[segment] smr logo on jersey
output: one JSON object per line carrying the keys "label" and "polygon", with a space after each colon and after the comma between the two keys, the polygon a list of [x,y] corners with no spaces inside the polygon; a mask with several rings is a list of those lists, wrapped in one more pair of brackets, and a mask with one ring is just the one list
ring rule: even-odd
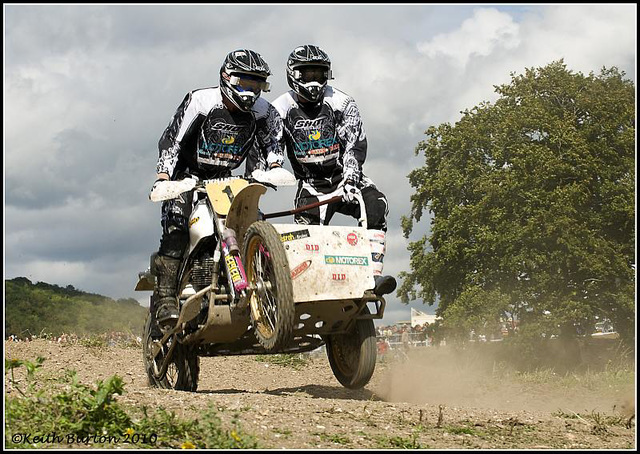
{"label": "smr logo on jersey", "polygon": [[321,129],[322,123],[327,117],[321,116],[316,119],[312,120],[307,120],[301,119],[297,120],[294,126],[294,129],[308,129],[312,128],[317,129]]}
{"label": "smr logo on jersey", "polygon": [[222,122],[218,122],[211,126],[212,130],[228,132],[229,133],[235,133],[240,132],[245,128],[241,125],[235,125]]}

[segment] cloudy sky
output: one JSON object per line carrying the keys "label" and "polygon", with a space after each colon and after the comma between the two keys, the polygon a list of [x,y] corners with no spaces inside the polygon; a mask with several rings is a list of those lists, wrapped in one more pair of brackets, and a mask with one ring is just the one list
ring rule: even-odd
{"label": "cloudy sky", "polygon": [[[563,58],[569,69],[586,74],[615,65],[636,83],[636,4],[582,5],[211,5],[4,5],[4,279],[20,276],[117,298],[133,297],[144,303],[150,293],[133,292],[138,272],[148,267],[149,255],[158,248],[160,233],[160,206],[147,200],[148,192],[154,180],[158,140],[185,94],[192,89],[217,85],[219,68],[228,51],[245,47],[258,51],[272,67],[272,91],[262,96],[271,101],[287,89],[284,61],[295,46],[311,43],[321,46],[331,57],[335,79],[332,84],[354,97],[363,117],[370,147],[364,169],[390,200],[390,215],[385,273],[395,274],[409,268],[407,245],[400,228],[400,217],[410,212],[408,173],[424,161],[413,153],[428,126],[459,120],[461,111],[496,98],[493,86],[510,82],[510,75]],[[288,188],[269,193],[265,199],[265,212],[290,209],[294,193]],[[409,319],[409,308],[390,295],[383,324]],[[409,240],[415,240],[428,232],[428,218],[424,217]],[[353,226],[351,219],[337,215],[333,222]],[[409,306],[432,312],[421,300]]]}

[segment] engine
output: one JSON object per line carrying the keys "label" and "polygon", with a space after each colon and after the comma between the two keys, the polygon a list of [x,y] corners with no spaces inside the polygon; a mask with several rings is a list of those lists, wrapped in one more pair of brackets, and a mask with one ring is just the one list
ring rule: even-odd
{"label": "engine", "polygon": [[205,253],[193,261],[191,272],[191,282],[195,290],[198,291],[211,284],[213,271],[214,261],[212,254]]}

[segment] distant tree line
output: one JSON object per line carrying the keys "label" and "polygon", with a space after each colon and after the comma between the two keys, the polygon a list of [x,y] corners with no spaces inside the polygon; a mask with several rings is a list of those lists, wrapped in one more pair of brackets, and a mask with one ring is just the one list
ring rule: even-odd
{"label": "distant tree line", "polygon": [[131,298],[115,300],[101,295],[85,292],[76,289],[71,285],[64,287],[43,282],[33,283],[24,276],[5,281],[5,336],[15,335],[21,338],[31,335],[37,335],[42,332],[56,336],[66,333],[74,333],[80,336],[105,333],[115,331],[131,333],[141,335],[147,309],[141,306],[136,300]]}

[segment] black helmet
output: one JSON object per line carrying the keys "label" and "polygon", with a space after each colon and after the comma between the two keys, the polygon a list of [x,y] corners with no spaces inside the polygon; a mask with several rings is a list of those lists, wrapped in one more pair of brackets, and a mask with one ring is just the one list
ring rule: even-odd
{"label": "black helmet", "polygon": [[227,55],[220,70],[220,85],[222,93],[236,106],[243,111],[249,111],[260,96],[261,91],[269,91],[269,84],[266,80],[271,73],[268,65],[258,53],[254,51],[246,49],[240,49],[232,52]]}
{"label": "black helmet", "polygon": [[306,100],[314,103],[319,102],[323,98],[326,85],[328,80],[332,79],[331,68],[331,63],[327,54],[320,47],[313,45],[303,45],[294,49],[289,56],[287,62],[287,80],[289,85],[295,93]]}

